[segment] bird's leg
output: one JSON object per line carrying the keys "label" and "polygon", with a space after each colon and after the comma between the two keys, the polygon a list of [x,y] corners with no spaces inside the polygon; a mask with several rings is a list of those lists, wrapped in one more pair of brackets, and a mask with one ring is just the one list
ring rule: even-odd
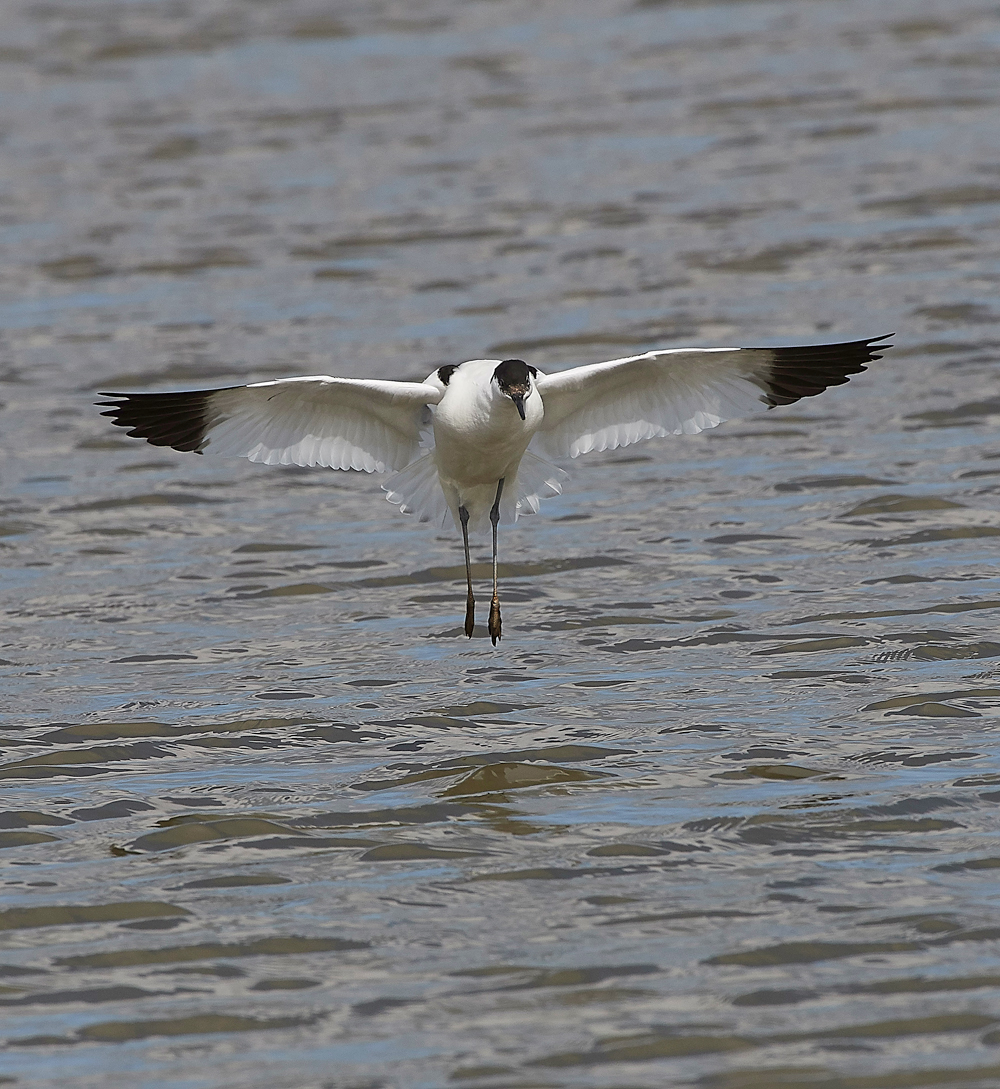
{"label": "bird's leg", "polygon": [[469,512],[464,506],[460,506],[458,511],[462,530],[464,547],[468,590],[465,623],[464,629],[467,637],[471,638],[474,632],[475,618],[475,599],[473,593],[468,531]]}
{"label": "bird's leg", "polygon": [[488,629],[494,647],[500,639],[502,632],[501,615],[498,594],[497,529],[500,515],[499,505],[504,485],[504,478],[499,479],[495,501],[490,513],[490,520],[492,524],[493,559],[493,592],[489,614]]}

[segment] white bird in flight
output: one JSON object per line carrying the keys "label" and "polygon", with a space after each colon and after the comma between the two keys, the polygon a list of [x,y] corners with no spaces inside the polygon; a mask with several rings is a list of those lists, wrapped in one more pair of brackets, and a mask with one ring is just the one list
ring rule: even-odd
{"label": "white bird in flight", "polygon": [[463,536],[468,590],[464,633],[473,636],[475,620],[468,533],[491,520],[493,552],[493,591],[487,628],[494,646],[502,636],[497,581],[497,525],[538,510],[542,499],[559,493],[566,474],[539,454],[557,458],[613,449],[655,437],[697,433],[763,406],[787,405],[845,382],[879,356],[889,335],[846,343],[772,348],[670,348],[546,374],[521,360],[478,359],[436,368],[423,383],[316,376],[287,378],[219,389],[161,393],[103,394],[114,424],[158,447],[242,457],[268,465],[318,466],[393,474],[382,487],[400,511],[443,526],[450,514]]}

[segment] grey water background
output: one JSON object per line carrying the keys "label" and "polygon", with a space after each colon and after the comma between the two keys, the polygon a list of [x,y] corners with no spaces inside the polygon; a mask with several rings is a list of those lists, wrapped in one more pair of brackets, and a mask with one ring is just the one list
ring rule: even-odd
{"label": "grey water background", "polygon": [[[1000,1085],[998,614],[1000,98],[1000,8],[971,0],[337,2],[241,0],[9,0],[0,15],[0,337],[3,535],[0,1084],[67,1089],[353,1089],[701,1086],[705,1089],[891,1089]],[[376,478],[191,457],[128,440],[92,407],[97,391],[206,387],[309,372],[411,378],[467,357],[516,355],[548,370],[654,346],[817,342],[896,332],[898,347],[843,388],[715,431],[574,461],[566,493],[501,537],[505,640],[464,639],[460,538],[405,520],[383,500]],[[486,597],[486,541],[478,542],[479,592]]]}

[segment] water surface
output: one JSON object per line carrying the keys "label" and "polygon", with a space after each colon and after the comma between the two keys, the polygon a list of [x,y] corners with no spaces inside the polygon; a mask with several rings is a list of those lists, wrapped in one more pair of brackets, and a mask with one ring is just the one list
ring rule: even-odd
{"label": "water surface", "polygon": [[[695,1086],[707,1089],[980,1089],[1000,1083],[1000,920],[996,900],[1000,677],[998,309],[1000,22],[990,5],[893,0],[313,3],[308,0],[9,4],[3,13],[0,363],[3,407],[3,742],[2,1081],[35,1089],[336,1089]],[[547,370],[655,346],[816,342],[896,331],[898,347],[844,388],[713,432],[577,460],[565,495],[502,536],[505,640],[464,639],[461,539],[410,523],[383,501],[376,478],[191,457],[128,440],[91,406],[98,390],[168,390],[311,373],[413,378],[465,357],[515,355]],[[486,597],[486,541],[478,542],[477,579]]]}

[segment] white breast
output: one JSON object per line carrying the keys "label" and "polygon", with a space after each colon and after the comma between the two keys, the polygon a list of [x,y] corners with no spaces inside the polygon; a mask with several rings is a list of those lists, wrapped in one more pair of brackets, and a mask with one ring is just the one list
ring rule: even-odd
{"label": "white breast", "polygon": [[526,420],[522,420],[512,400],[500,392],[492,376],[500,360],[475,360],[464,363],[452,375],[441,400],[434,410],[435,455],[441,477],[460,485],[494,485],[502,476],[515,474],[520,459],[542,421],[544,411],[539,393],[533,389],[524,402]]}

